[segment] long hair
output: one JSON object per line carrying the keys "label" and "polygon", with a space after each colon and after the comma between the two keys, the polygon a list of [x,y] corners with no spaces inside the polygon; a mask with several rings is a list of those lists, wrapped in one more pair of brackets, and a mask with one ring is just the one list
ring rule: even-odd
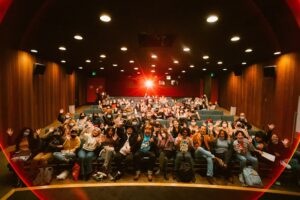
{"label": "long hair", "polygon": [[28,138],[29,148],[31,148],[31,144],[33,143],[34,137],[34,132],[31,128],[27,127],[23,127],[25,128],[21,129],[20,133],[17,135],[16,139],[15,143],[16,141],[16,151],[20,150],[19,149],[19,146],[21,142],[23,137],[24,137],[24,132],[28,130],[29,131],[29,135],[27,136]]}

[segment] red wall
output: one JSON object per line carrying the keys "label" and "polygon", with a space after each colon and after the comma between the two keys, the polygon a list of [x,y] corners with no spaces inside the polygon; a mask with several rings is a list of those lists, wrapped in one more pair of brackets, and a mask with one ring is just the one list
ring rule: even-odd
{"label": "red wall", "polygon": [[102,78],[93,78],[88,80],[88,92],[87,96],[88,102],[94,102],[95,98],[96,98],[95,93],[96,85],[103,84],[106,91],[110,96],[144,96],[147,91],[147,95],[153,95],[177,97],[199,96],[203,89],[203,85],[201,88],[201,83],[200,78],[196,79],[179,79],[179,86],[173,86],[169,85],[161,86],[158,85],[158,80],[154,78],[150,79],[154,81],[154,87],[147,90],[144,83],[146,79],[139,77],[135,77],[121,76],[119,77],[108,77],[104,79]]}
{"label": "red wall", "polygon": [[87,84],[87,103],[94,103],[96,99],[96,90],[98,87],[100,94],[103,91],[105,91],[105,79],[103,78],[89,78]]}

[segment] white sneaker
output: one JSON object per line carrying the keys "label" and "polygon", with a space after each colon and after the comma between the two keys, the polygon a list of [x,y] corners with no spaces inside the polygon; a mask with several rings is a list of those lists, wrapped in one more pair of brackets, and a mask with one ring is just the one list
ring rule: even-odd
{"label": "white sneaker", "polygon": [[67,170],[65,170],[59,174],[56,178],[59,180],[63,180],[66,179],[69,174],[69,171]]}
{"label": "white sneaker", "polygon": [[286,168],[287,169],[291,169],[291,166],[287,163],[282,160],[281,159],[280,164]]}

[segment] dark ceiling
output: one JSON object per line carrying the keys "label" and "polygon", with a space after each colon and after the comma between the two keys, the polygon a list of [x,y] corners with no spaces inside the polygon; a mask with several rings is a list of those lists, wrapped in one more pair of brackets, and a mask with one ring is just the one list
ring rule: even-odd
{"label": "dark ceiling", "polygon": [[[57,62],[67,60],[65,66],[72,67],[76,69],[81,65],[85,71],[99,70],[99,73],[107,74],[115,71],[119,73],[122,68],[128,74],[138,73],[133,68],[138,66],[140,72],[149,73],[154,68],[150,66],[155,64],[156,74],[173,73],[180,73],[183,69],[188,74],[203,73],[202,69],[206,67],[207,71],[221,72],[224,67],[230,70],[243,67],[242,62],[252,63],[264,61],[272,58],[275,51],[279,51],[283,53],[300,50],[300,33],[299,28],[285,1],[279,0],[211,0],[207,1],[193,0],[71,0],[37,0],[33,1],[21,0],[14,0],[1,25],[0,33],[1,38],[5,38],[6,42],[16,48],[28,51],[33,48],[38,50],[37,57]],[[139,34],[154,35],[158,36],[171,35],[170,46],[144,47],[139,41]],[[210,24],[205,21],[209,14],[217,14],[219,19],[216,23]],[[99,17],[103,12],[110,15],[112,20],[108,23],[100,22]],[[240,35],[240,41],[234,43],[229,40],[234,35]],[[75,34],[83,35],[83,41],[78,41],[73,38]],[[192,50],[188,53],[181,51],[185,45]],[[123,53],[120,49],[121,46],[126,46],[129,50]],[[57,49],[62,45],[68,49],[63,52]],[[253,49],[252,53],[244,53],[247,48]],[[210,55],[208,60],[203,60],[202,55]],[[106,54],[106,59],[99,58],[100,54]],[[158,58],[152,59],[151,54],[156,54]],[[178,60],[180,64],[173,64],[174,59]],[[86,63],[85,59],[90,59],[92,63]],[[217,61],[222,61],[223,65],[218,65]],[[134,64],[129,63],[129,60],[135,60]],[[112,64],[118,64],[118,67],[113,67]],[[189,68],[192,64],[195,68]],[[104,70],[99,69],[104,66]],[[171,67],[172,71],[167,70]]]}

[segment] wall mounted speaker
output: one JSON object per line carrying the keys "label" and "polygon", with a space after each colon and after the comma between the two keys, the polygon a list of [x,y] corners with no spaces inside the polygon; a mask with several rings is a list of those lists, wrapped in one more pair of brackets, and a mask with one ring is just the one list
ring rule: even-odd
{"label": "wall mounted speaker", "polygon": [[271,65],[273,66],[265,66],[263,69],[263,73],[265,77],[275,77],[276,75],[276,65]]}
{"label": "wall mounted speaker", "polygon": [[44,74],[44,73],[46,69],[46,65],[39,63],[34,63],[33,70],[34,68],[34,74],[42,74],[40,75]]}

